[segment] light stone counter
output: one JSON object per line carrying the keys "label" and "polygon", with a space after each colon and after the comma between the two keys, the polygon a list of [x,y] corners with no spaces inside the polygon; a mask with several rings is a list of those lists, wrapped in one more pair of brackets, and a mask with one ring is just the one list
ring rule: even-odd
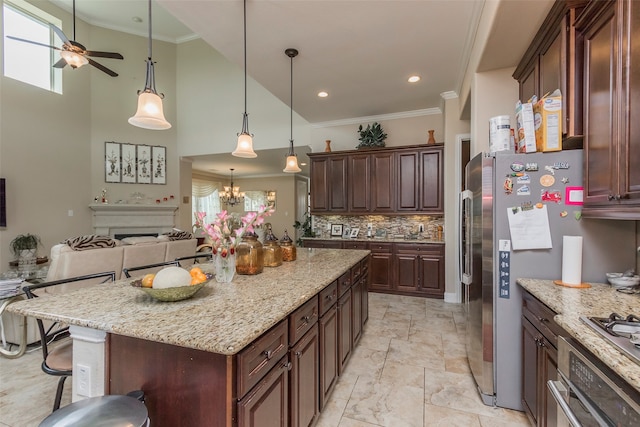
{"label": "light stone counter", "polygon": [[591,317],[608,317],[613,311],[623,315],[633,314],[638,315],[640,311],[640,296],[624,294],[605,284],[591,283],[592,287],[587,289],[580,289],[564,287],[556,285],[550,280],[525,279],[519,278],[517,283],[557,313],[555,321],[586,348],[622,377],[634,387],[640,391],[640,366],[608,342],[580,320],[580,316]]}
{"label": "light stone counter", "polygon": [[309,249],[298,248],[296,261],[287,263],[275,268],[265,268],[262,274],[251,276],[236,275],[231,283],[217,283],[214,279],[199,291],[193,298],[177,302],[158,302],[139,289],[130,286],[130,279],[66,293],[17,302],[11,305],[6,310],[22,315],[58,321],[131,337],[227,355],[235,354],[272,327],[370,253],[366,250]]}

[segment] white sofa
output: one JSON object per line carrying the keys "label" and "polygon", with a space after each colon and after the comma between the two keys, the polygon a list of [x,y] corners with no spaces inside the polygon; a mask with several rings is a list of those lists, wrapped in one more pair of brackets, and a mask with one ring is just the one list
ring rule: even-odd
{"label": "white sofa", "polygon": [[[124,239],[115,247],[102,248],[83,250],[75,250],[65,243],[54,245],[50,252],[50,264],[46,281],[50,281],[102,272],[115,271],[117,279],[125,278],[122,269],[138,266],[171,261],[181,257],[192,256],[196,254],[197,239],[174,240],[170,241],[164,235],[157,238],[151,237],[133,237]],[[4,312],[1,317],[7,343],[19,343],[21,335],[19,318],[10,313]],[[28,322],[27,341],[30,344],[40,339],[35,320],[30,318]],[[56,293],[69,291],[84,285],[80,282],[56,286]],[[131,277],[158,270],[162,267],[152,269],[136,271]],[[183,266],[191,265],[194,260],[186,260],[179,263]]]}

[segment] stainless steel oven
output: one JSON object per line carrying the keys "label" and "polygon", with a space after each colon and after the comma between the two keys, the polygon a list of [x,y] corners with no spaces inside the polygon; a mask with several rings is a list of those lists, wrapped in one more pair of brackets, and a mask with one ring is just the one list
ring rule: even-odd
{"label": "stainless steel oven", "polygon": [[547,384],[558,405],[558,426],[587,427],[611,426],[615,427],[634,426],[640,426],[640,392],[627,383],[598,359],[572,340],[560,337],[558,343],[558,381],[549,380]]}

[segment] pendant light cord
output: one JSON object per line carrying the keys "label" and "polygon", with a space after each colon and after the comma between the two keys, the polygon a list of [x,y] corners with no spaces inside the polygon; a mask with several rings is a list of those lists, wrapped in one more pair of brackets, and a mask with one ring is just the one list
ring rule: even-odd
{"label": "pendant light cord", "polygon": [[243,15],[243,25],[244,47],[244,110],[245,116],[247,111],[247,42],[246,19],[246,0],[244,0]]}
{"label": "pendant light cord", "polygon": [[73,39],[75,42],[76,38],[76,19],[75,4],[75,0],[73,0],[72,9],[73,7]]}
{"label": "pendant light cord", "polygon": [[293,137],[292,133],[293,121],[293,56],[291,56],[290,59],[290,77],[291,75],[290,84],[290,133],[291,151],[293,154]]}
{"label": "pendant light cord", "polygon": [[151,0],[149,0],[148,3],[149,7],[148,8],[149,33],[148,54],[148,60],[151,61],[152,57],[152,19],[151,4]]}

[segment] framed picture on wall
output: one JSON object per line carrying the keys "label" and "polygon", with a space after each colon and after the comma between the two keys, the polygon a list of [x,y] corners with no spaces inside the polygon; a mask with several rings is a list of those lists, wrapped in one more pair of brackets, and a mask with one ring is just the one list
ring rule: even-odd
{"label": "framed picture on wall", "polygon": [[136,183],[136,146],[133,144],[121,143],[121,182],[126,183]]}
{"label": "framed picture on wall", "polygon": [[145,145],[136,145],[137,151],[136,150],[137,158],[137,183],[143,184],[147,184],[151,183],[151,174],[152,176],[151,167],[152,169],[151,160],[151,146]]}
{"label": "framed picture on wall", "polygon": [[154,146],[151,148],[152,182],[155,184],[166,184],[166,148],[161,146]]}
{"label": "framed picture on wall", "polygon": [[110,183],[117,183],[121,182],[121,164],[120,143],[112,142],[105,142],[105,182]]}

